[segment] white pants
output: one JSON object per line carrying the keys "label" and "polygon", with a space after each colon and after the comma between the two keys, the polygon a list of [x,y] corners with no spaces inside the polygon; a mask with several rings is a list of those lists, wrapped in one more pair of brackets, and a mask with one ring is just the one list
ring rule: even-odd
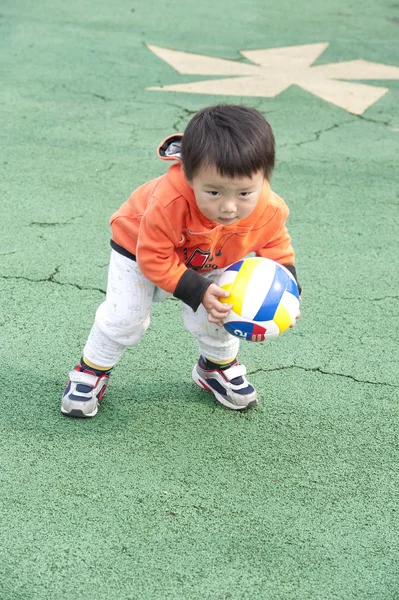
{"label": "white pants", "polygon": [[[115,365],[126,349],[139,343],[150,324],[150,314],[152,303],[166,299],[171,295],[157,287],[140,272],[136,262],[112,250],[110,261],[106,298],[96,312],[95,321],[84,349],[84,357],[92,363],[101,367],[111,367]],[[182,302],[182,311],[184,326],[197,339],[200,354],[216,362],[233,360],[238,353],[239,339],[229,334],[224,328],[209,322],[207,312],[201,303],[196,312]],[[221,270],[215,270],[205,276],[213,281],[219,277]]]}

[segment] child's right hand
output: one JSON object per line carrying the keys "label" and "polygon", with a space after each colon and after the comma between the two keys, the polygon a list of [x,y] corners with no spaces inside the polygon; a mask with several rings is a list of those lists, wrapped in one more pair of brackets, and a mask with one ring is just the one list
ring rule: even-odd
{"label": "child's right hand", "polygon": [[206,290],[202,299],[202,303],[208,314],[208,321],[223,327],[223,323],[222,319],[227,317],[233,305],[222,303],[219,299],[220,297],[227,298],[229,294],[227,291],[212,283]]}

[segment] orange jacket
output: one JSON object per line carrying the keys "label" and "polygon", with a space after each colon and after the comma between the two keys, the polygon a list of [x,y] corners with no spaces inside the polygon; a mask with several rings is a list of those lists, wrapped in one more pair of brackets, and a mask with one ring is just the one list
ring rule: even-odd
{"label": "orange jacket", "polygon": [[294,253],[285,223],[289,213],[288,207],[283,200],[270,190],[269,183],[265,180],[261,195],[253,212],[246,218],[227,226],[208,220],[198,209],[193,191],[184,176],[179,153],[180,135],[173,135],[162,143],[158,150],[158,155],[165,160],[179,160],[179,164],[173,164],[164,175],[146,183],[134,191],[129,198],[111,218],[112,236],[111,246],[118,251],[136,260],[142,273],[160,288],[172,293],[196,310],[201,302],[203,294],[211,282],[200,274],[225,267],[253,252],[260,256],[267,257],[287,266],[295,275]]}

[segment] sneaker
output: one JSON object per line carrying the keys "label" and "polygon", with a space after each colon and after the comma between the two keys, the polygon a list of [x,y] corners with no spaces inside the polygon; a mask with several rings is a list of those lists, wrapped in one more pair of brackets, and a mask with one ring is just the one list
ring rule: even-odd
{"label": "sneaker", "polygon": [[203,358],[201,357],[194,367],[192,373],[193,381],[201,388],[212,392],[219,403],[225,407],[234,410],[243,410],[255,406],[258,402],[255,390],[245,377],[246,369],[245,365],[239,365],[238,361],[228,368],[215,370],[207,368]]}
{"label": "sneaker", "polygon": [[98,410],[98,405],[102,398],[109,381],[109,374],[105,373],[97,374],[93,371],[82,365],[77,365],[69,374],[69,379],[62,398],[61,408],[61,412],[66,415],[74,417],[92,417],[96,415]]}

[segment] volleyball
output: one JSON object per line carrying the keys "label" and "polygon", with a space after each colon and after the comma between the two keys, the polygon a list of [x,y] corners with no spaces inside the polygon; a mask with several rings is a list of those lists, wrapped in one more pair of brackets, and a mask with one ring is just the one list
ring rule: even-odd
{"label": "volleyball", "polygon": [[223,321],[225,328],[230,334],[249,341],[262,341],[266,339],[275,339],[290,327],[294,323],[299,311],[299,293],[297,284],[292,274],[284,267],[275,261],[261,257],[253,257],[240,260],[225,269],[216,284],[230,294],[227,298],[218,298],[221,302],[232,305],[232,309],[227,317]]}

